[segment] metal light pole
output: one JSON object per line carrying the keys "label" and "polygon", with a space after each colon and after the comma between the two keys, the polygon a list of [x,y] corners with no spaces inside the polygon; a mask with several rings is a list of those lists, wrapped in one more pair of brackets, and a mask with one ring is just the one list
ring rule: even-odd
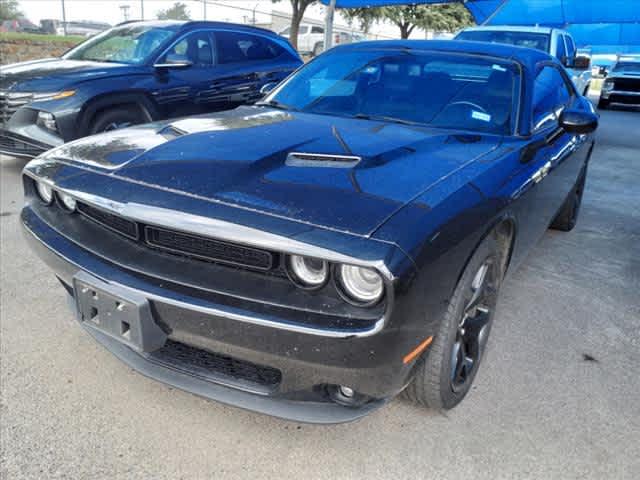
{"label": "metal light pole", "polygon": [[65,0],[61,0],[62,7],[62,11],[63,27],[64,35],[67,36],[67,28],[66,15],[65,4]]}
{"label": "metal light pole", "polygon": [[144,20],[144,0],[140,0],[141,16],[141,20]]}
{"label": "metal light pole", "polygon": [[330,0],[330,1],[326,8],[325,23],[324,49],[324,52],[328,50],[332,47],[333,43],[333,30],[334,16],[336,5],[336,0]]}
{"label": "metal light pole", "polygon": [[207,1],[205,0],[203,0],[203,18],[206,22],[207,16]]}

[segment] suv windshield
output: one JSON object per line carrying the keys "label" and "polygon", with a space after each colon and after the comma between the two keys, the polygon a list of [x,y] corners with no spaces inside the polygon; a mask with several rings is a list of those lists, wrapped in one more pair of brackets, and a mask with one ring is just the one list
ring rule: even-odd
{"label": "suv windshield", "polygon": [[476,41],[485,42],[507,44],[524,47],[532,48],[548,52],[550,35],[543,33],[526,32],[518,31],[472,30],[460,32],[456,37],[456,40]]}
{"label": "suv windshield", "polygon": [[168,39],[174,35],[175,31],[171,26],[161,28],[145,26],[132,26],[112,29],[85,42],[73,49],[64,56],[65,59],[134,64],[143,64],[153,52]]}
{"label": "suv windshield", "polygon": [[518,68],[511,62],[461,54],[421,53],[362,50],[358,51],[327,53],[309,63],[269,96],[262,104],[304,112],[460,129],[502,134],[512,131],[515,91],[519,77]]}

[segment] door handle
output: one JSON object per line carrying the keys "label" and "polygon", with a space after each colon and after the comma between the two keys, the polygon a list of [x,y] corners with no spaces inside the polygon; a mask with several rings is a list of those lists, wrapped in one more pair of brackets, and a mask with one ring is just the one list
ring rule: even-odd
{"label": "door handle", "polygon": [[546,163],[531,176],[531,178],[535,183],[539,183],[543,178],[547,176],[550,170],[552,165],[550,161],[547,161]]}

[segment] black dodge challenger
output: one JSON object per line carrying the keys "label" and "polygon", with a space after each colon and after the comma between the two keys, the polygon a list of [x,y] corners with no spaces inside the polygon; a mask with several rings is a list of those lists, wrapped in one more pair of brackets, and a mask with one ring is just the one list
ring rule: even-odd
{"label": "black dodge challenger", "polygon": [[465,397],[477,373],[493,321],[498,292],[507,271],[512,271],[549,226],[568,232],[576,224],[598,120],[591,103],[579,94],[558,61],[542,52],[517,47],[466,42],[396,41],[363,43],[336,48],[314,60],[272,90],[261,103],[226,112],[134,127],[71,142],[36,158],[24,168],[25,205],[21,217],[28,242],[57,275],[82,326],[118,358],[145,375],[211,399],[290,419],[322,423],[348,421],[366,414],[403,391],[418,404],[440,409],[451,409]]}

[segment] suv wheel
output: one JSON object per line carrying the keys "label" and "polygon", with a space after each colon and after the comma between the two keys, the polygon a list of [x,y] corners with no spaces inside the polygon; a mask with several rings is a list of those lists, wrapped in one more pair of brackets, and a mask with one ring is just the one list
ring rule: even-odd
{"label": "suv wheel", "polygon": [[313,56],[315,57],[319,55],[323,52],[324,48],[324,44],[320,42],[319,42],[315,44],[313,50]]}
{"label": "suv wheel", "polygon": [[90,134],[94,134],[125,128],[137,124],[144,123],[145,119],[140,110],[134,107],[129,107],[123,106],[104,111],[95,116],[91,124],[89,131]]}

